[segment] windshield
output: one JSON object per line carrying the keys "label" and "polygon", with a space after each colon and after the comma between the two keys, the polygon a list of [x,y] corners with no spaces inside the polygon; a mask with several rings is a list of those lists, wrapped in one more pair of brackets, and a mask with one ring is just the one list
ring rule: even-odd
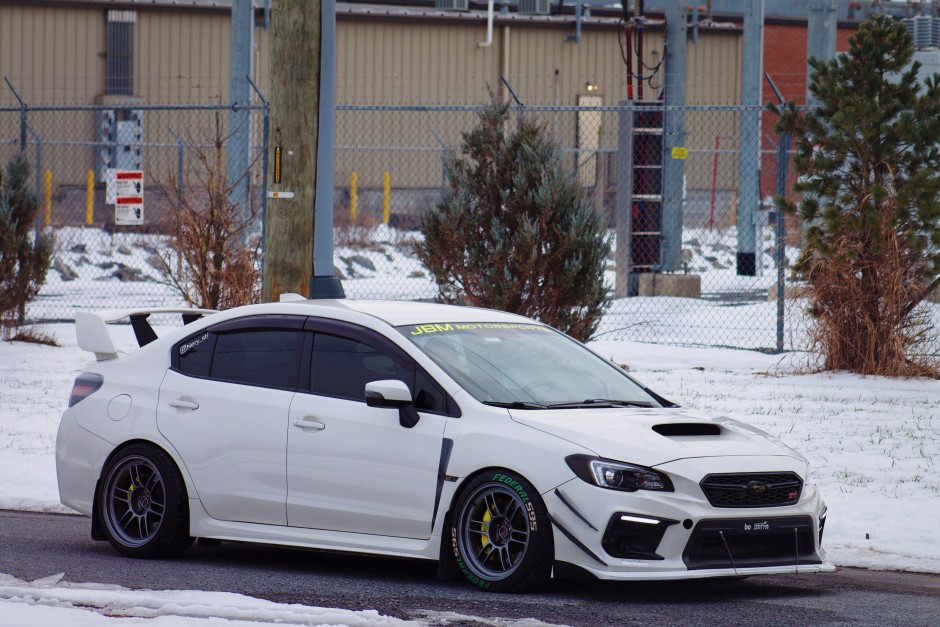
{"label": "windshield", "polygon": [[657,401],[618,367],[596,355],[577,342],[550,328],[539,324],[511,323],[440,323],[402,326],[397,329],[432,359],[458,383],[479,401],[494,405],[536,409],[561,407],[661,406]]}

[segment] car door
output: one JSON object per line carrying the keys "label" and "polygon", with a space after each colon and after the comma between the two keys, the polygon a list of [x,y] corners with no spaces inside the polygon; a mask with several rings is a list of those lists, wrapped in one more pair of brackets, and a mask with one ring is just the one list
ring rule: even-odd
{"label": "car door", "polygon": [[412,429],[401,426],[397,409],[368,407],[365,402],[364,386],[369,381],[392,379],[404,380],[414,392],[416,365],[402,350],[375,332],[351,324],[310,319],[308,326],[312,333],[307,391],[299,391],[291,404],[288,440],[288,522],[290,526],[422,539],[430,538],[440,486],[439,479],[447,405],[436,387],[431,393],[419,391],[421,401],[436,395],[438,401],[418,405],[420,420]]}
{"label": "car door", "polygon": [[297,383],[303,337],[303,316],[265,316],[245,318],[217,325],[181,342],[174,347],[173,365],[167,373],[161,386],[158,407],[158,425],[161,432],[180,454],[196,488],[198,496],[209,515],[220,520],[286,525],[286,458],[288,414]]}

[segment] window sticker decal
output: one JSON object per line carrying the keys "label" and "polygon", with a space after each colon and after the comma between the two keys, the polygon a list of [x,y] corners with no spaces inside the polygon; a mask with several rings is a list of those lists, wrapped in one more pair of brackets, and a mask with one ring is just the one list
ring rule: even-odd
{"label": "window sticker decal", "polygon": [[185,344],[181,345],[179,351],[181,356],[185,354],[209,338],[209,333],[207,332],[201,336]]}

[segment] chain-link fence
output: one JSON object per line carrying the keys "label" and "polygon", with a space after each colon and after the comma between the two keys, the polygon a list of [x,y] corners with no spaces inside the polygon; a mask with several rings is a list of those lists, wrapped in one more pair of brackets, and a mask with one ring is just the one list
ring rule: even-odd
{"label": "chain-link fence", "polygon": [[[161,269],[167,267],[160,257],[172,259],[167,232],[180,195],[205,195],[209,167],[229,168],[220,178],[238,182],[231,191],[249,217],[262,215],[264,203],[267,105],[261,104],[236,107],[216,105],[194,106],[157,106],[125,103],[89,106],[0,108],[0,164],[5,165],[23,148],[35,174],[35,191],[40,204],[35,227],[53,232],[55,242],[53,263],[38,297],[27,306],[27,319],[36,321],[72,319],[78,310],[181,305],[183,297],[170,287]],[[122,200],[109,193],[107,180],[116,171],[143,172],[141,188],[129,207],[119,207]],[[128,220],[127,210],[141,210]],[[214,167],[216,152],[224,158]]]}
{"label": "chain-link fence", "polygon": [[[778,221],[771,199],[778,189],[792,190],[793,174],[785,169],[790,156],[773,129],[773,116],[758,108],[630,106],[609,107],[513,107],[511,125],[522,116],[538,123],[558,145],[561,160],[595,208],[605,216],[613,248],[606,274],[611,303],[598,332],[598,338],[774,350],[806,347],[805,291],[791,282],[788,267],[797,254],[802,235],[800,224]],[[159,223],[173,205],[166,201],[166,188],[189,179],[192,155],[211,147],[218,127],[228,147],[231,127],[248,124],[246,203],[254,214],[262,216],[265,203],[266,105],[243,108],[237,122],[232,107],[56,107],[0,109],[0,161],[5,162],[23,145],[36,170],[36,187],[41,203],[39,226],[53,228],[57,239],[54,269],[27,313],[30,320],[70,320],[77,310],[179,304],[182,298],[162,282],[155,255],[166,254],[167,238]],[[448,186],[445,164],[460,152],[462,136],[477,124],[480,107],[366,106],[340,105],[336,113],[334,220],[335,268],[349,297],[430,300],[437,296],[436,284],[415,255],[421,213],[437,205]],[[146,227],[116,226],[103,184],[104,166],[145,170]],[[940,320],[940,305],[929,304],[934,319]]]}
{"label": "chain-link fence", "polygon": [[[773,199],[777,164],[777,138],[764,110],[738,107],[696,107],[668,108],[657,105],[604,107],[514,107],[514,119],[524,116],[542,126],[557,144],[565,168],[576,178],[590,202],[606,217],[614,252],[608,262],[607,282],[612,300],[598,336],[656,342],[776,349],[798,346],[804,322],[800,307],[781,315],[777,303],[778,292],[796,293],[778,282],[777,241],[784,242],[783,267],[798,254],[800,227],[790,224],[790,236],[777,232]],[[420,214],[438,203],[447,188],[445,163],[460,152],[462,135],[477,123],[479,107],[340,107],[337,113],[336,179],[338,188],[336,208],[337,269],[344,274],[347,294],[357,297],[434,298],[435,285],[411,253]]]}

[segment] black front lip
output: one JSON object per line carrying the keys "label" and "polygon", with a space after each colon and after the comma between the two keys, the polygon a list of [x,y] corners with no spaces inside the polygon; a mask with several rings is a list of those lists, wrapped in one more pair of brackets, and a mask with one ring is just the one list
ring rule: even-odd
{"label": "black front lip", "polygon": [[756,517],[733,519],[705,519],[698,522],[693,529],[683,552],[683,560],[689,570],[794,566],[823,564],[817,552],[816,527],[812,516],[790,516],[786,517]]}

